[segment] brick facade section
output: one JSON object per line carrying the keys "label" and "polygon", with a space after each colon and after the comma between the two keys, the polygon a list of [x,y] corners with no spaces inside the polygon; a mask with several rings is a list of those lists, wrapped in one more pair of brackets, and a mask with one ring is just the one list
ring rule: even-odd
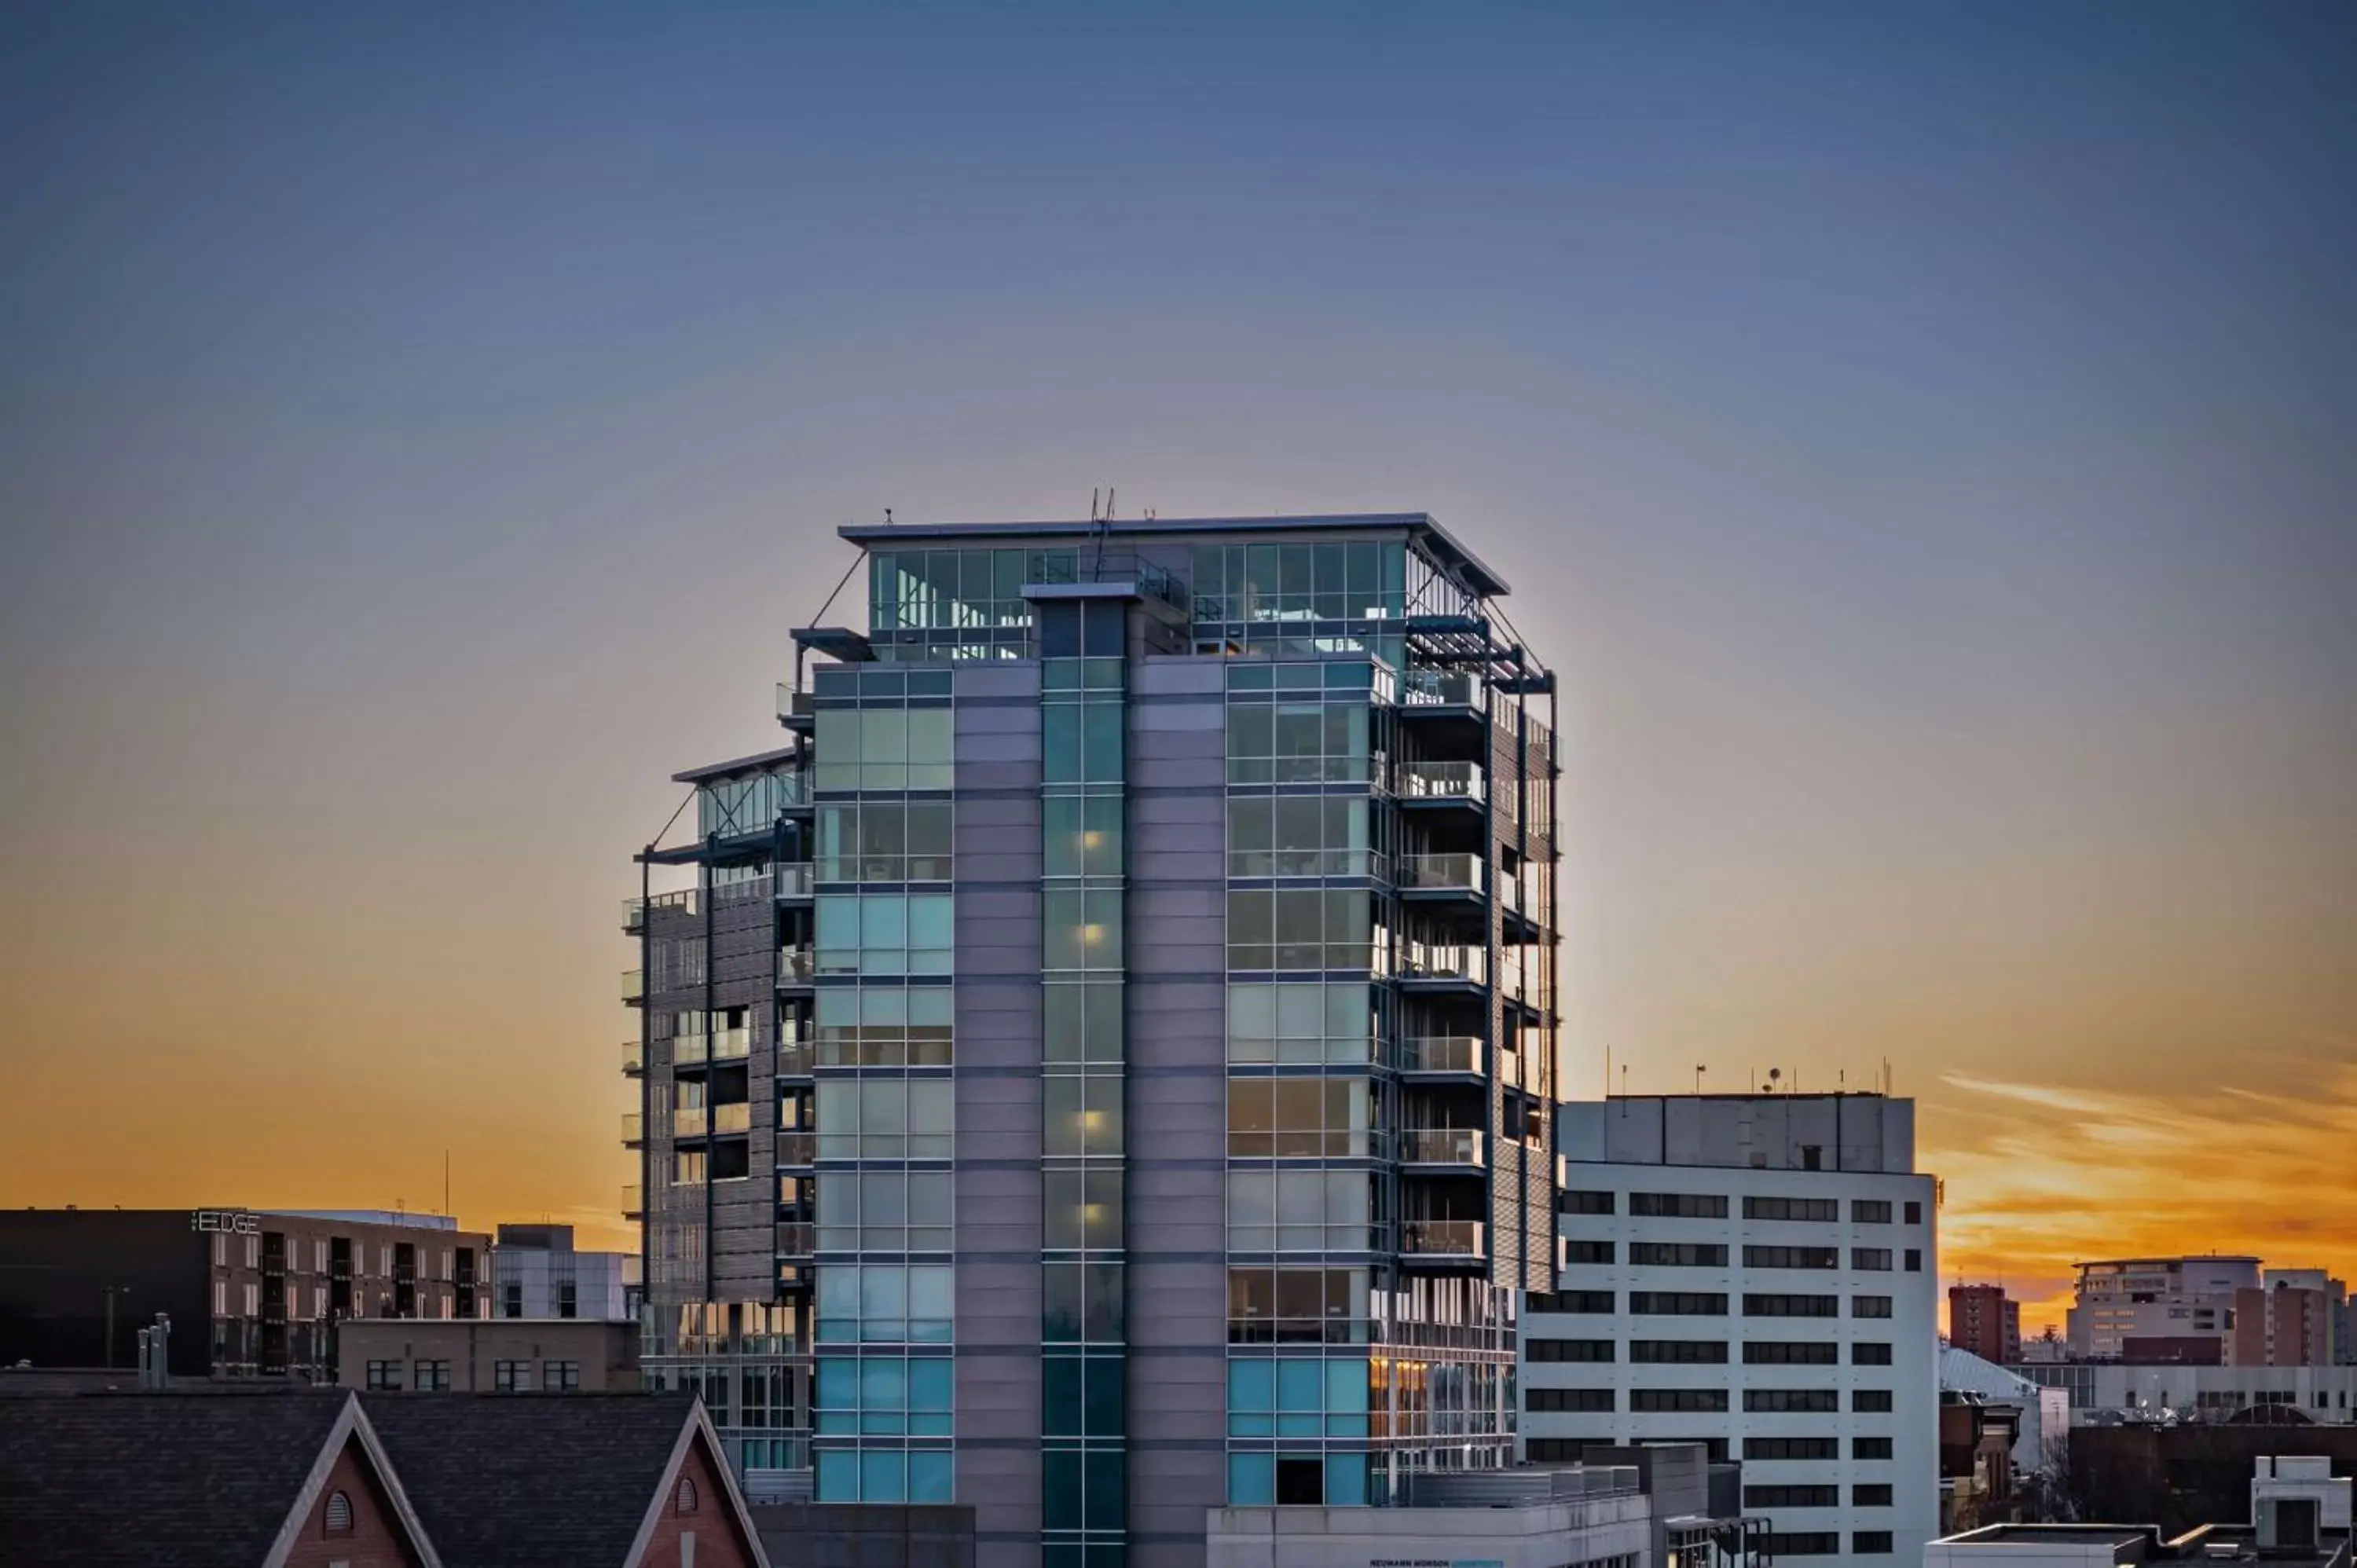
{"label": "brick facade section", "polygon": [[[691,1534],[695,1538],[693,1568],[754,1568],[757,1557],[742,1532],[727,1497],[726,1485],[701,1436],[691,1442],[677,1468],[666,1480],[662,1511],[640,1563],[631,1568],[686,1568],[683,1538]],[[681,1479],[692,1481],[696,1500],[694,1512],[683,1514],[678,1508]]]}
{"label": "brick facade section", "polygon": [[[357,1438],[348,1438],[287,1558],[288,1568],[329,1568],[337,1563],[348,1568],[418,1568],[423,1560],[414,1550],[364,1449]],[[326,1523],[330,1499],[340,1492],[351,1500],[353,1527],[349,1533],[328,1534]]]}

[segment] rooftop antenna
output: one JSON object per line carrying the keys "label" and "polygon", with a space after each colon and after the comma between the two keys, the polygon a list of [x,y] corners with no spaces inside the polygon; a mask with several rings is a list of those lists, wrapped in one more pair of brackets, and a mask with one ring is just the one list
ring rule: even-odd
{"label": "rooftop antenna", "polygon": [[1094,523],[1100,521],[1100,496],[1099,488],[1092,486],[1090,521]]}
{"label": "rooftop antenna", "polygon": [[895,526],[892,508],[888,506],[884,510],[885,526],[889,527]]}
{"label": "rooftop antenna", "polygon": [[1703,1064],[1696,1064],[1695,1069],[1695,1092],[1698,1097],[1702,1093],[1704,1076],[1707,1068]]}
{"label": "rooftop antenna", "polygon": [[[1110,525],[1114,516],[1114,488],[1109,486],[1105,489],[1103,516],[1092,519],[1096,524],[1094,556],[1091,571],[1091,581],[1103,581],[1103,572]],[[1092,509],[1094,501],[1094,494],[1092,490]]]}
{"label": "rooftop antenna", "polygon": [[1767,1092],[1771,1094],[1776,1092],[1781,1077],[1781,1069],[1771,1067],[1769,1071],[1769,1085]]}

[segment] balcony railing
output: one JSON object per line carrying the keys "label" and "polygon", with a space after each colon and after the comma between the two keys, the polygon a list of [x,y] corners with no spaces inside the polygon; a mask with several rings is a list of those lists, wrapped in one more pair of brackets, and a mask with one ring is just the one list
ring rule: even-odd
{"label": "balcony railing", "polygon": [[1486,784],[1480,766],[1469,761],[1402,761],[1396,765],[1394,792],[1400,797],[1411,799],[1460,799],[1479,801],[1486,798]]}
{"label": "balcony railing", "polygon": [[780,721],[800,717],[807,717],[814,714],[814,704],[812,693],[796,691],[786,682],[776,682],[777,716]]}
{"label": "balcony railing", "polygon": [[692,887],[645,898],[630,898],[624,901],[624,923],[626,930],[633,932],[642,929],[650,916],[694,916],[700,909],[701,889]]}
{"label": "balcony railing", "polygon": [[777,1049],[774,1071],[778,1076],[799,1077],[811,1075],[816,1059],[815,1043],[812,1040],[788,1032],[780,1036]]}
{"label": "balcony railing", "polygon": [[644,1143],[643,1118],[641,1112],[628,1112],[621,1116],[621,1141],[627,1145],[636,1145]]}
{"label": "balcony railing", "polygon": [[806,1222],[782,1222],[776,1225],[775,1251],[780,1257],[803,1258],[812,1256],[814,1251],[815,1233],[813,1225]]}
{"label": "balcony railing", "polygon": [[682,1137],[703,1136],[707,1130],[707,1109],[710,1114],[709,1130],[716,1134],[743,1133],[749,1130],[751,1108],[748,1102],[737,1101],[677,1108],[673,1112],[673,1135]]}
{"label": "balcony railing", "polygon": [[1399,886],[1426,889],[1479,891],[1484,885],[1485,864],[1480,856],[1468,853],[1405,854],[1394,858]]}
{"label": "balcony railing", "polygon": [[1460,1219],[1410,1219],[1401,1222],[1401,1252],[1412,1256],[1479,1258],[1485,1255],[1486,1226],[1483,1221]]}
{"label": "balcony railing", "polygon": [[622,1185],[621,1193],[621,1212],[624,1218],[632,1219],[642,1219],[645,1213],[642,1185],[635,1182]]}
{"label": "balcony railing", "polygon": [[780,950],[777,969],[778,983],[781,985],[796,986],[812,984],[817,969],[814,952],[811,947],[798,947]]}
{"label": "balcony railing", "polygon": [[750,1029],[743,1026],[713,1034],[689,1034],[675,1036],[673,1041],[673,1060],[675,1066],[690,1066],[745,1059],[749,1054]]}
{"label": "balcony railing", "polygon": [[1408,1129],[1397,1134],[1398,1158],[1402,1164],[1479,1166],[1483,1165],[1484,1133],[1478,1129]]}
{"label": "balcony railing", "polygon": [[642,969],[630,969],[620,972],[620,996],[626,1003],[641,1000],[644,995],[644,972]]}
{"label": "balcony railing", "polygon": [[644,1067],[644,1044],[640,1038],[632,1037],[622,1042],[622,1070],[627,1074],[637,1074],[642,1071]]}
{"label": "balcony railing", "polygon": [[1403,706],[1478,706],[1479,688],[1473,677],[1468,672],[1423,670],[1403,672],[1398,683],[1398,700]]}
{"label": "balcony railing", "polygon": [[806,862],[797,863],[780,863],[775,868],[774,895],[779,897],[798,897],[810,896],[813,891],[813,866]]}
{"label": "balcony railing", "polygon": [[1488,969],[1486,949],[1466,945],[1409,944],[1399,957],[1399,977],[1407,980],[1465,981],[1479,984],[1487,983]]}
{"label": "balcony railing", "polygon": [[1437,1073],[1481,1074],[1484,1070],[1484,1042],[1478,1036],[1415,1036],[1399,1041],[1393,1050],[1397,1069],[1408,1073]]}
{"label": "balcony railing", "polygon": [[808,1166],[813,1164],[816,1149],[815,1134],[808,1132],[780,1132],[776,1138],[776,1157],[780,1166]]}

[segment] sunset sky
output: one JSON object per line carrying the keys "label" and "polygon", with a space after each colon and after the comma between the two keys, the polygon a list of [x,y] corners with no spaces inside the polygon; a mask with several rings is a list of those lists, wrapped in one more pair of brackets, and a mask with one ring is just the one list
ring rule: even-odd
{"label": "sunset sky", "polygon": [[1566,681],[1566,1026],[1590,1094],[1609,1049],[1632,1088],[1869,1085],[1886,1058],[1944,1187],[1943,1265],[2050,1305],[2080,1256],[2217,1249],[2357,1273],[2357,12],[2345,5],[915,7],[7,6],[0,21],[0,1204],[439,1206],[446,1149],[466,1220],[554,1217],[619,1243],[621,971],[631,854],[679,802],[672,770],[776,743],[770,687],[844,564],[839,522],[1084,516],[1092,485],[1164,514],[1430,510],[1513,582],[1508,610]]}

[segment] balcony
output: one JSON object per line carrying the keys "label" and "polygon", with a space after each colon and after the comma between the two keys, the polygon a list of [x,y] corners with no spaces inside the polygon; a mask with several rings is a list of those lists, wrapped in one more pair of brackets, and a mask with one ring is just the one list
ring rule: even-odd
{"label": "balcony", "polygon": [[1478,1036],[1415,1036],[1399,1041],[1393,1050],[1394,1063],[1402,1075],[1429,1077],[1447,1076],[1480,1078],[1485,1074],[1485,1045]]}
{"label": "balcony", "polygon": [[806,733],[814,727],[814,700],[812,693],[794,690],[789,682],[780,682],[776,683],[777,717],[781,725],[790,729]]}
{"label": "balcony", "polygon": [[1476,764],[1488,760],[1487,693],[1481,682],[1466,671],[1426,670],[1408,671],[1402,676],[1397,692],[1396,719],[1416,737],[1413,748],[1427,767],[1443,760]]}
{"label": "balcony", "polygon": [[1394,793],[1405,801],[1436,801],[1482,804],[1486,800],[1486,780],[1480,765],[1471,761],[1435,761],[1418,760],[1399,762],[1394,770]]}
{"label": "balcony", "polygon": [[775,1253],[781,1258],[805,1259],[813,1255],[815,1237],[813,1225],[806,1222],[781,1222],[775,1227]]}
{"label": "balcony", "polygon": [[623,1185],[621,1191],[621,1213],[627,1220],[643,1220],[645,1214],[642,1186],[637,1182]]}
{"label": "balcony", "polygon": [[713,1034],[693,1034],[674,1036],[673,1041],[673,1061],[674,1066],[693,1066],[745,1059],[749,1054],[750,1028],[742,1026]]}
{"label": "balcony", "polygon": [[634,1004],[641,1002],[644,996],[644,972],[642,969],[632,969],[620,972],[620,997],[627,1004]]}
{"label": "balcony", "polygon": [[812,1038],[789,1029],[781,1032],[777,1049],[774,1070],[778,1077],[807,1077],[812,1075],[816,1059],[815,1044]]}
{"label": "balcony", "polygon": [[1469,708],[1480,706],[1480,686],[1469,672],[1430,670],[1412,670],[1402,674],[1397,684],[1397,701],[1402,707],[1448,707]]}
{"label": "balcony", "polygon": [[1458,1168],[1478,1172],[1486,1168],[1484,1157],[1485,1134],[1477,1129],[1439,1128],[1405,1130],[1397,1134],[1398,1161],[1404,1165]]}
{"label": "balcony", "polygon": [[622,1042],[622,1071],[629,1076],[637,1076],[642,1073],[644,1069],[644,1044],[640,1038],[632,1037]]}
{"label": "balcony", "polygon": [[780,1167],[799,1168],[809,1167],[814,1164],[816,1143],[815,1134],[809,1132],[780,1132],[776,1138],[776,1161]]}
{"label": "balcony", "polygon": [[1395,858],[1397,886],[1404,891],[1458,893],[1477,896],[1486,885],[1486,865],[1481,857],[1469,853],[1405,854]]}
{"label": "balcony", "polygon": [[813,867],[809,862],[796,863],[780,863],[775,868],[774,897],[780,899],[810,898],[813,890]]}
{"label": "balcony", "polygon": [[1400,1250],[1405,1259],[1457,1262],[1480,1262],[1486,1256],[1486,1226],[1483,1221],[1465,1219],[1407,1219],[1400,1225]]}
{"label": "balcony", "polygon": [[816,969],[815,954],[812,948],[806,946],[780,950],[778,956],[777,981],[780,987],[807,987],[813,985]]}
{"label": "balcony", "polygon": [[625,932],[634,934],[644,929],[646,916],[646,902],[644,898],[633,897],[623,900],[623,914],[622,928]]}
{"label": "balcony", "polygon": [[1468,944],[1407,943],[1400,954],[1397,977],[1404,982],[1440,986],[1482,987],[1488,983],[1488,963],[1486,949]]}
{"label": "balcony", "polygon": [[621,1116],[621,1141],[625,1145],[633,1147],[642,1145],[645,1140],[642,1113],[639,1112],[627,1112]]}
{"label": "balcony", "polygon": [[709,1131],[715,1134],[742,1133],[750,1130],[750,1102],[737,1101],[705,1106],[679,1107],[673,1112],[673,1130],[674,1137],[702,1137],[707,1132],[706,1112],[710,1112]]}

